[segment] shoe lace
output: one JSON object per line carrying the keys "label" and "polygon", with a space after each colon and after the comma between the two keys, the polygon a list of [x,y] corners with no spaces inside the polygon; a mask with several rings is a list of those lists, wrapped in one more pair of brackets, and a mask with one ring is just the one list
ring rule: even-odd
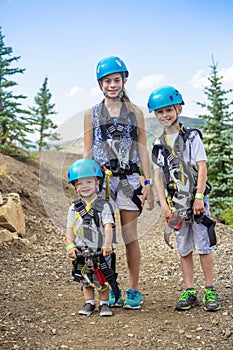
{"label": "shoe lace", "polygon": [[189,297],[191,295],[195,295],[195,291],[185,290],[187,291],[183,291],[185,292],[180,296],[179,301],[186,301]]}
{"label": "shoe lace", "polygon": [[127,292],[126,290],[127,297],[130,299],[135,299],[137,294],[137,291],[135,290],[128,290]]}
{"label": "shoe lace", "polygon": [[211,302],[216,302],[217,294],[215,290],[211,289],[207,289],[205,292],[205,297],[206,301]]}

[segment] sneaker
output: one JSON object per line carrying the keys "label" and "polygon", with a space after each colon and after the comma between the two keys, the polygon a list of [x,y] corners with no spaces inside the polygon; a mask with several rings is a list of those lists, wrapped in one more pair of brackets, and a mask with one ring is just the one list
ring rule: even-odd
{"label": "sneaker", "polygon": [[218,294],[216,290],[211,288],[209,288],[204,290],[204,296],[203,300],[204,310],[209,311],[217,311],[221,309],[221,306],[218,300]]}
{"label": "sneaker", "polygon": [[114,293],[112,289],[110,289],[109,301],[109,305],[112,307],[121,307],[122,305],[122,292],[120,289],[120,296],[118,300],[117,301],[116,303],[115,301],[115,297]]}
{"label": "sneaker", "polygon": [[197,298],[197,294],[196,290],[185,290],[178,300],[177,304],[176,305],[176,310],[182,311],[184,310],[188,310],[194,307],[198,304]]}
{"label": "sneaker", "polygon": [[108,304],[103,304],[99,306],[99,310],[100,316],[112,316],[112,314],[113,314],[111,309]]}
{"label": "sneaker", "polygon": [[89,303],[85,303],[85,305],[79,310],[79,314],[82,315],[90,316],[94,313],[95,307],[96,306]]}
{"label": "sneaker", "polygon": [[143,303],[142,296],[140,292],[132,288],[126,291],[125,290],[126,298],[126,299],[123,305],[124,308],[129,309],[139,309],[142,303]]}

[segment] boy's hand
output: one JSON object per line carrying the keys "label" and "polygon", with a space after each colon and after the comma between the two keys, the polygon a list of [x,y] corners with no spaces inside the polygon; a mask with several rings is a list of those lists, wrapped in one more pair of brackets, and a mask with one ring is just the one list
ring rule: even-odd
{"label": "boy's hand", "polygon": [[172,213],[170,209],[168,204],[166,203],[163,208],[163,214],[165,219],[168,220],[169,220],[169,219],[172,215]]}
{"label": "boy's hand", "polygon": [[103,246],[103,248],[102,246],[103,256],[107,256],[111,255],[112,251],[112,246]]}
{"label": "boy's hand", "polygon": [[72,259],[76,259],[76,252],[78,252],[78,249],[76,248],[71,248],[67,253],[68,257]]}
{"label": "boy's hand", "polygon": [[205,211],[204,205],[204,201],[202,199],[196,198],[194,199],[193,210],[193,214],[195,215],[199,215],[204,213]]}

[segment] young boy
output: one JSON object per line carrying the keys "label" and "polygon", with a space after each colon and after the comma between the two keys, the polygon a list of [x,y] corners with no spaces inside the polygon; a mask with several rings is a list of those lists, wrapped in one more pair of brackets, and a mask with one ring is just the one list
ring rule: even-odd
{"label": "young boy", "polygon": [[[67,219],[66,242],[66,250],[69,257],[73,260],[77,258],[77,252],[90,251],[95,253],[102,250],[103,255],[109,267],[111,262],[114,219],[110,205],[96,194],[99,192],[100,179],[102,176],[102,172],[99,166],[94,160],[86,158],[78,160],[71,165],[68,171],[68,183],[72,183],[79,195],[79,199],[73,202],[69,209]],[[79,312],[80,315],[90,316],[95,311],[95,302],[94,297],[95,281],[98,280],[96,276],[84,275],[84,266],[80,266],[80,273],[83,284],[83,290],[85,303]],[[109,305],[109,288],[107,282],[102,286],[97,282],[100,301],[99,311],[101,316],[112,316],[112,311]]]}
{"label": "young boy", "polygon": [[168,225],[176,230],[176,240],[177,248],[179,252],[183,277],[186,289],[180,297],[176,305],[176,310],[188,310],[197,305],[197,292],[194,287],[194,272],[193,251],[195,250],[199,255],[205,281],[204,300],[203,298],[204,309],[208,311],[217,311],[221,307],[218,300],[218,295],[213,284],[213,249],[212,247],[215,243],[214,222],[210,219],[209,206],[206,189],[207,173],[207,168],[206,163],[207,159],[203,144],[200,136],[200,132],[196,129],[186,129],[183,125],[178,122],[178,117],[182,111],[183,99],[180,93],[172,86],[163,86],[151,92],[148,102],[149,113],[153,111],[158,120],[164,127],[164,132],[154,143],[152,154],[152,158],[155,165],[155,185],[163,213],[164,217],[168,221]]}

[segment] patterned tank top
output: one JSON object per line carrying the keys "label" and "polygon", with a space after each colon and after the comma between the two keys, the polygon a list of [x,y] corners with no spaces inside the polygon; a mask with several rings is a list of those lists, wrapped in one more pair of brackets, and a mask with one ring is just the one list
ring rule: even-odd
{"label": "patterned tank top", "polygon": [[[106,148],[106,142],[104,142],[102,133],[101,131],[99,113],[101,104],[97,104],[92,108],[93,122],[93,150],[92,148],[93,158],[101,165],[108,164],[110,159],[108,152]],[[130,123],[125,125],[121,137],[121,141],[119,147],[119,153],[123,160],[127,153],[132,149],[132,152],[130,152],[130,162],[135,163],[140,167],[140,160],[138,152],[138,148],[137,145],[134,145],[135,141],[132,140],[132,131],[133,127]],[[117,127],[118,117],[113,117],[114,123],[114,127]],[[111,140],[112,136],[108,129],[106,133],[107,135],[107,139]]]}

